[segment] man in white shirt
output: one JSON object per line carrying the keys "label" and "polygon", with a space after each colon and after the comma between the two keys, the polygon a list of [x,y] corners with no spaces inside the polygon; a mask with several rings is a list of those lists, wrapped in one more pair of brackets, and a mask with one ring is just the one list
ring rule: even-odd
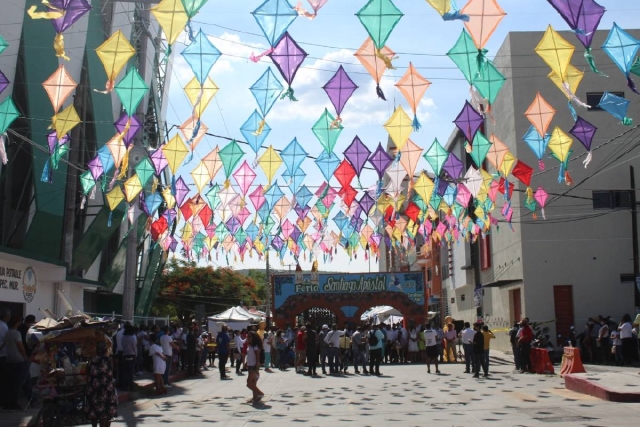
{"label": "man in white shirt", "polygon": [[624,363],[627,365],[630,365],[632,360],[632,355],[634,347],[633,338],[633,327],[631,322],[631,318],[629,314],[625,314],[622,319],[618,328],[619,333],[619,337],[622,342],[622,347],[624,359]]}
{"label": "man in white shirt", "polygon": [[169,330],[167,326],[162,327],[163,334],[160,338],[160,344],[163,350],[163,354],[166,358],[166,366],[164,375],[163,375],[165,387],[172,387],[169,383],[169,375],[171,368],[173,357],[173,353],[174,341],[172,337],[169,333]]}
{"label": "man in white shirt", "polygon": [[425,329],[424,333],[425,341],[425,348],[427,365],[428,369],[428,373],[430,373],[430,366],[432,361],[434,362],[437,374],[440,374],[438,367],[439,352],[437,343],[438,341],[438,336],[437,332],[433,329],[431,324],[427,323]]}
{"label": "man in white shirt", "polygon": [[343,333],[345,332],[337,330],[337,325],[333,323],[332,330],[325,336],[325,342],[328,346],[329,362],[330,374],[336,374],[339,372],[340,358],[340,350],[339,341],[341,336],[345,334]]}
{"label": "man in white shirt", "polygon": [[471,327],[469,322],[464,322],[464,328],[461,332],[460,335],[463,345],[464,354],[465,362],[465,373],[469,373],[473,372],[469,369],[472,367],[473,359],[473,340],[475,332]]}
{"label": "man in white shirt", "polygon": [[118,364],[118,372],[117,370],[118,378],[118,383],[120,388],[124,389],[125,384],[124,383],[124,379],[125,375],[123,375],[125,369],[124,362],[123,352],[122,339],[124,332],[124,327],[127,322],[125,324],[121,324],[120,328],[116,334],[115,339],[116,337],[116,343],[117,353],[116,353]]}

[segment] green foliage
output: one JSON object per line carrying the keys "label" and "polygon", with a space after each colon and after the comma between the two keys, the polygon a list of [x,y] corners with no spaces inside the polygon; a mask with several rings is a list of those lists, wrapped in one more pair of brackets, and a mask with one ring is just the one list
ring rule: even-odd
{"label": "green foliage", "polygon": [[263,303],[265,295],[265,274],[258,270],[251,270],[247,276],[228,268],[221,268],[215,269],[211,266],[201,267],[194,262],[173,259],[168,262],[162,277],[160,288],[151,311],[153,315],[176,317],[183,320],[189,319],[195,315],[195,307],[201,304],[205,306],[205,313],[209,315],[221,312],[233,306],[241,304],[249,306],[255,306]]}

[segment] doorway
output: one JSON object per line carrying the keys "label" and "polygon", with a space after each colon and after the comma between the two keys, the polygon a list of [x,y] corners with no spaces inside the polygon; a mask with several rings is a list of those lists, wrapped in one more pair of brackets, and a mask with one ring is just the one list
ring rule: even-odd
{"label": "doorway", "polygon": [[554,302],[556,325],[556,334],[565,337],[569,337],[571,328],[574,323],[574,310],[572,285],[554,285]]}
{"label": "doorway", "polygon": [[521,289],[519,288],[511,291],[512,310],[513,316],[512,322],[513,321],[521,322],[522,318],[522,314],[521,293]]}

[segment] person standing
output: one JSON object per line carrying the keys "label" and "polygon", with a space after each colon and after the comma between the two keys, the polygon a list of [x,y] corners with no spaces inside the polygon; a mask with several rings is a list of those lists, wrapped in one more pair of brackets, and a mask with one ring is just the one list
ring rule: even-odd
{"label": "person standing", "polygon": [[163,375],[163,379],[165,387],[169,388],[173,387],[169,383],[169,375],[171,370],[173,357],[173,350],[175,345],[172,337],[169,332],[169,328],[166,325],[162,327],[163,334],[160,338],[160,344],[162,348],[163,354],[166,356],[167,360],[165,364],[166,366],[165,372]]}
{"label": "person standing", "polygon": [[235,333],[234,343],[235,345],[234,354],[236,371],[236,375],[242,376],[242,369],[242,364],[243,360],[242,353],[246,340],[242,335],[246,336],[246,330],[243,329],[242,332],[236,330]]}
{"label": "person standing", "polygon": [[496,338],[494,334],[489,329],[487,325],[482,326],[482,332],[484,339],[484,356],[483,360],[485,372],[488,374],[489,367],[489,363],[490,357],[489,359],[490,347],[490,340]]}
{"label": "person standing", "polygon": [[119,388],[122,389],[124,388],[124,381],[125,377],[124,370],[124,362],[122,346],[122,339],[125,329],[126,324],[131,324],[128,322],[120,325],[120,328],[117,332],[115,336],[116,351],[117,367],[117,377]]}
{"label": "person standing", "polygon": [[162,352],[162,348],[159,344],[159,338],[154,334],[150,334],[150,341],[152,344],[149,349],[149,353],[152,358],[153,362],[153,370],[155,382],[156,395],[165,394],[168,392],[164,386],[163,377],[166,367],[166,358]]}
{"label": "person standing", "polygon": [[133,325],[127,322],[124,327],[124,332],[121,339],[122,349],[123,367],[121,389],[127,391],[132,391],[134,384],[133,380],[135,368],[135,363],[137,356],[137,340]]}
{"label": "person standing", "polygon": [[469,322],[464,322],[464,329],[460,332],[460,337],[462,341],[465,361],[465,369],[464,373],[470,373],[472,372],[471,368],[473,367],[473,340],[475,335],[475,331],[471,327]]}
{"label": "person standing", "polygon": [[[264,362],[265,372],[272,373],[271,366],[271,357],[272,351],[273,333],[269,330],[264,330],[261,338],[263,339],[263,346]],[[258,331],[259,336],[260,335],[260,331]]]}
{"label": "person standing", "polygon": [[363,335],[363,328],[359,326],[353,334],[351,338],[352,343],[353,361],[356,374],[360,374],[358,367],[362,365],[362,370],[363,374],[368,375],[368,372],[366,364],[366,359],[365,350],[366,348]]}
{"label": "person standing", "polygon": [[96,355],[91,359],[88,370],[87,384],[85,390],[86,401],[84,408],[86,418],[90,421],[93,427],[109,427],[113,418],[117,415],[117,410],[118,400],[114,384],[113,377],[112,360],[108,353],[107,343],[103,340],[96,343]]}
{"label": "person standing", "polygon": [[425,342],[426,361],[429,374],[430,372],[431,361],[435,364],[436,374],[440,374],[438,367],[438,358],[439,360],[438,347],[437,343],[438,337],[437,332],[433,329],[431,323],[428,323],[423,333]]}
{"label": "person standing", "polygon": [[518,322],[516,321],[513,326],[508,332],[509,336],[514,359],[515,368],[518,372],[521,368],[520,363],[519,349],[517,344],[518,338],[517,336],[520,328]]}
{"label": "person standing", "polygon": [[520,363],[521,367],[520,373],[527,373],[531,371],[531,361],[530,359],[531,343],[533,339],[533,332],[531,328],[528,324],[526,319],[523,319],[520,324],[521,328],[519,332],[518,345],[520,359]]}
{"label": "person standing", "polygon": [[256,331],[249,331],[246,339],[247,341],[247,361],[246,359],[248,373],[247,382],[247,387],[252,391],[253,395],[252,400],[254,404],[259,402],[264,397],[264,393],[258,388],[257,384],[259,377],[259,365],[260,351],[262,348],[262,342]]}
{"label": "person standing", "polygon": [[[10,309],[2,307],[0,310],[0,383],[4,383],[6,379],[4,377],[4,369],[3,367],[6,360],[7,353],[6,352],[5,341],[6,335],[9,329],[7,323],[9,321],[11,314]],[[0,398],[0,404],[1,406],[4,400]],[[0,388],[0,396],[4,394]]]}
{"label": "person standing", "polygon": [[280,371],[286,371],[286,362],[287,342],[283,330],[278,330],[275,337],[276,343],[276,349],[278,350],[279,356],[278,360],[279,360],[278,366]]}
{"label": "person standing", "polygon": [[18,402],[18,398],[20,394],[20,390],[24,382],[24,363],[28,360],[26,352],[22,342],[22,338],[18,329],[22,321],[20,316],[13,315],[7,324],[8,330],[5,336],[3,349],[6,351],[6,358],[3,366],[4,372],[3,376],[6,381],[2,386],[5,396],[2,403],[5,410],[22,410]]}
{"label": "person standing", "polygon": [[295,367],[296,373],[305,374],[306,345],[306,327],[302,326],[298,331],[296,337],[296,348]]}
{"label": "person standing", "polygon": [[325,340],[326,337],[329,331],[328,325],[324,324],[321,331],[318,335],[318,348],[320,352],[320,359],[323,376],[327,374],[325,367],[326,362],[329,357],[329,348]]}
{"label": "person standing", "polygon": [[325,338],[325,342],[328,346],[329,362],[330,374],[336,374],[339,372],[340,354],[339,340],[343,332],[337,330],[337,324],[333,324],[332,329]]}
{"label": "person standing", "polygon": [[383,344],[384,336],[383,332],[376,326],[372,325],[367,337],[369,345],[369,372],[374,375],[378,376],[382,375],[379,369],[382,357],[382,348]]}
{"label": "person standing", "polygon": [[306,357],[308,366],[308,370],[306,375],[311,376],[317,376],[317,371],[316,373],[317,365],[317,341],[318,339],[316,331],[313,329],[313,325],[310,323],[306,323],[306,341],[305,345],[306,351]]}
{"label": "person standing", "polygon": [[223,380],[230,379],[226,374],[226,365],[229,355],[230,342],[230,338],[228,334],[228,327],[225,325],[223,325],[220,332],[218,332],[216,339],[218,358],[220,379]]}
{"label": "person standing", "polygon": [[599,352],[599,359],[600,363],[604,365],[608,362],[611,355],[610,342],[610,332],[609,327],[607,323],[604,318],[600,317],[600,328],[598,334],[597,341],[597,345]]}
{"label": "person standing", "polygon": [[31,357],[33,350],[27,341],[27,334],[29,330],[35,323],[35,315],[27,315],[23,323],[17,328],[21,335],[23,346],[27,356],[25,361],[24,368],[25,371],[23,375],[24,381],[22,387],[22,389],[30,402],[33,396],[33,390],[31,374],[30,370],[31,366]]}
{"label": "person standing", "polygon": [[619,337],[622,342],[622,351],[625,365],[630,365],[632,360],[632,355],[634,346],[633,337],[633,328],[629,314],[625,314],[622,319],[618,328],[619,333]]}
{"label": "person standing", "polygon": [[473,342],[474,366],[474,373],[473,377],[478,379],[480,371],[480,367],[482,366],[484,372],[484,376],[488,377],[487,366],[483,363],[484,359],[484,336],[481,330],[480,323],[474,323],[474,328],[475,332]]}
{"label": "person standing", "polygon": [[[349,361],[351,358],[351,340],[349,336],[348,330],[345,328],[342,335],[339,340],[340,352],[340,359],[341,363],[340,365],[340,369],[342,373],[346,374],[348,369]],[[384,349],[384,343],[383,346]]]}
{"label": "person standing", "polygon": [[445,327],[444,333],[445,345],[444,353],[446,358],[447,363],[457,363],[456,346],[457,333],[455,329],[455,325],[453,324],[453,320],[449,315],[448,321]]}

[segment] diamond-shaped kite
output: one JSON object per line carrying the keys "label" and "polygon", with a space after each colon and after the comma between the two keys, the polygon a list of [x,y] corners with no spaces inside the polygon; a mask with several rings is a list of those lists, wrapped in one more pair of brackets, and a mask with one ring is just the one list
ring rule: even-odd
{"label": "diamond-shaped kite", "polygon": [[312,130],[315,135],[326,152],[332,153],[338,138],[343,129],[343,128],[339,121],[338,123],[325,107],[325,110],[317,122],[313,125]]}
{"label": "diamond-shaped kite", "polygon": [[115,86],[115,90],[125,110],[129,116],[134,116],[137,107],[146,94],[149,88],[136,69],[132,66],[123,79]]}
{"label": "diamond-shaped kite", "polygon": [[397,150],[401,150],[404,145],[413,131],[414,129],[412,121],[401,106],[398,106],[391,117],[387,121],[384,126],[395,145]]}
{"label": "diamond-shaped kite", "polygon": [[257,103],[263,117],[267,117],[266,116],[282,93],[284,88],[269,66],[266,71],[261,76],[250,88],[250,90],[256,100]]}
{"label": "diamond-shaped kite", "polygon": [[410,62],[407,70],[403,76],[395,85],[400,91],[409,104],[413,112],[414,116],[412,125],[414,130],[419,130],[421,126],[417,118],[417,108],[426,91],[432,83],[422,76],[415,68],[411,62]]}
{"label": "diamond-shaped kite", "polygon": [[266,0],[257,8],[251,13],[261,29],[271,47],[275,47],[288,28],[298,16],[298,14],[287,0]]}
{"label": "diamond-shaped kite", "polygon": [[181,54],[189,65],[194,73],[198,82],[202,85],[204,84],[213,66],[217,61],[221,55],[221,53],[213,44],[205,34],[200,30],[193,41],[183,50]]}
{"label": "diamond-shaped kite", "polygon": [[300,66],[308,55],[295,41],[286,31],[278,43],[268,55],[274,63],[282,76],[288,85],[287,91],[281,96],[286,97],[293,101],[296,101],[293,90],[291,87],[293,80]]}

